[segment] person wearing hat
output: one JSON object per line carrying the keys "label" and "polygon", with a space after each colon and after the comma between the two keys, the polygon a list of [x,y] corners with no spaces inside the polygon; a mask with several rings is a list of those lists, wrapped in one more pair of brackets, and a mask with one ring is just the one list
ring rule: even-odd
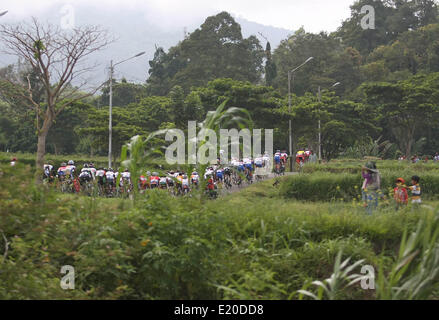
{"label": "person wearing hat", "polygon": [[396,210],[398,210],[402,207],[406,206],[408,203],[408,193],[405,184],[405,180],[402,178],[397,178],[396,181],[396,186],[394,189],[394,198],[396,205]]}
{"label": "person wearing hat", "polygon": [[368,214],[372,214],[373,210],[375,210],[378,206],[378,195],[380,188],[381,183],[381,179],[380,174],[374,162],[367,162],[365,166],[362,167],[362,176],[364,180],[362,186],[362,198],[364,202],[364,206]]}

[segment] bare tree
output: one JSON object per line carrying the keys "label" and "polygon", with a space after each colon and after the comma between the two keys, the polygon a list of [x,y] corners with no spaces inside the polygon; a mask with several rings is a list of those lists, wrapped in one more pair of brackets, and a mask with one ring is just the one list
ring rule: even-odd
{"label": "bare tree", "polygon": [[41,181],[46,145],[46,139],[50,129],[56,118],[66,106],[93,94],[103,85],[89,89],[84,93],[84,88],[87,83],[82,77],[93,70],[97,66],[88,64],[86,58],[95,52],[104,48],[113,41],[108,32],[97,26],[83,26],[69,30],[65,30],[50,24],[43,25],[34,17],[30,23],[15,25],[0,24],[0,38],[3,50],[7,54],[17,56],[25,61],[31,68],[44,89],[44,104],[34,98],[35,90],[29,75],[24,82],[22,78],[11,78],[7,80],[13,94],[27,101],[29,105],[36,111],[36,123],[38,139],[36,162],[36,173],[37,183]]}

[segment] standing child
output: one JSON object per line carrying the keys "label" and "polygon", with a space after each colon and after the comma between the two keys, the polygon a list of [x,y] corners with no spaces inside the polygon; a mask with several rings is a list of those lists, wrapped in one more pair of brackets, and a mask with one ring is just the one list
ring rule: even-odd
{"label": "standing child", "polygon": [[412,177],[412,182],[411,180],[412,186],[408,187],[411,191],[412,196],[412,200],[411,202],[415,204],[420,204],[421,202],[421,188],[419,184],[420,180],[420,177],[415,175],[415,176]]}
{"label": "standing child", "polygon": [[404,184],[405,182],[403,178],[398,178],[396,181],[396,186],[394,189],[394,197],[396,204],[396,210],[408,204],[408,195],[406,187]]}

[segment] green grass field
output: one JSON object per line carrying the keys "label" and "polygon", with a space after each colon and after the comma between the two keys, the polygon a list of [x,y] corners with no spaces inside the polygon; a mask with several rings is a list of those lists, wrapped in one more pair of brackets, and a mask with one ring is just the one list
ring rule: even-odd
{"label": "green grass field", "polygon": [[[391,204],[384,204],[371,216],[366,215],[360,203],[355,201],[295,199],[284,194],[285,188],[290,188],[292,179],[307,179],[316,173],[280,178],[279,186],[273,186],[273,180],[264,181],[214,201],[194,196],[190,198],[174,198],[158,190],[148,192],[146,196],[138,196],[133,200],[92,198],[74,195],[67,195],[35,187],[28,178],[32,174],[31,168],[22,166],[12,168],[3,165],[0,170],[0,230],[10,244],[6,258],[0,258],[0,299],[297,299],[302,298],[298,290],[305,289],[324,299],[387,299],[392,298],[415,299],[438,299],[438,265],[433,263],[439,256],[437,210],[439,202],[432,197],[426,199],[420,208],[410,207],[396,212]],[[341,266],[335,266],[339,252],[343,260],[350,257],[350,263],[364,259],[363,265],[368,264],[376,269],[376,290],[363,290],[359,283],[349,286],[340,275]],[[62,290],[59,285],[61,277],[60,270],[63,265],[74,265],[76,290]],[[319,296],[317,286],[311,285],[311,281],[328,279],[333,273],[341,283]],[[405,285],[408,289],[398,296],[391,288]],[[5,242],[0,239],[0,252],[3,256]],[[412,240],[404,242],[403,237],[406,230]],[[347,168],[358,164],[343,162]],[[427,269],[429,277],[421,278]],[[359,266],[350,273],[359,273]],[[420,221],[425,224],[417,229]]]}

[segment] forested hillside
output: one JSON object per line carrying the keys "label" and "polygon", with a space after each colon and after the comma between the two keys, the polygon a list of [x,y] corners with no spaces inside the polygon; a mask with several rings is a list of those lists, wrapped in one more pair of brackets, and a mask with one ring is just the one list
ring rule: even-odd
{"label": "forested hillside", "polygon": [[[321,119],[323,156],[328,159],[358,152],[378,139],[393,144],[379,156],[393,158],[399,154],[409,155],[414,153],[430,155],[439,150],[438,78],[439,74],[439,23],[437,2],[429,0],[421,1],[397,0],[391,1],[361,0],[351,5],[351,17],[344,21],[336,32],[311,33],[302,28],[273,48],[269,41],[260,42],[256,36],[243,37],[241,27],[228,12],[223,12],[207,18],[203,24],[167,51],[158,46],[142,85],[130,83],[125,79],[113,79],[113,136],[116,155],[120,152],[121,146],[133,135],[149,133],[158,129],[177,127],[185,129],[189,120],[203,120],[206,112],[215,109],[224,99],[229,99],[227,106],[243,107],[249,111],[256,128],[275,128],[275,148],[288,148],[288,118],[293,120],[294,149],[305,148],[317,149],[317,122]],[[108,83],[99,94],[76,102],[59,115],[47,138],[47,152],[61,154],[76,152],[103,155],[107,152],[108,94]],[[35,114],[26,100],[18,99],[13,94],[8,79],[19,78],[26,82],[29,74],[35,100],[44,105],[44,90],[31,66],[22,64],[9,66],[0,70],[0,150],[31,152],[36,151]],[[362,6],[372,4],[376,13],[375,29],[363,30],[360,25]],[[288,107],[288,72],[310,57],[315,58],[294,74],[292,85],[292,112]],[[321,87],[321,102],[317,93]]]}

